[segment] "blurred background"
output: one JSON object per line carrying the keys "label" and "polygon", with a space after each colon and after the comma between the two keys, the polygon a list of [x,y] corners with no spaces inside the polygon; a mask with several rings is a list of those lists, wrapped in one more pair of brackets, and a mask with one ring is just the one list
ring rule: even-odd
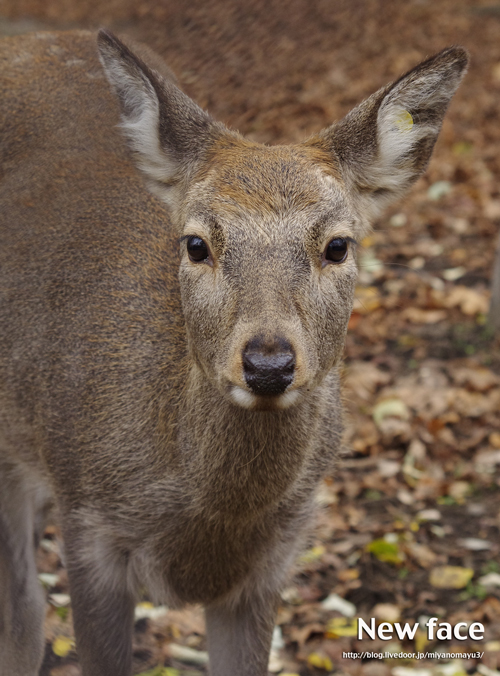
{"label": "blurred background", "polygon": [[[12,35],[30,31],[104,27],[147,44],[164,57],[185,90],[216,117],[257,141],[273,144],[297,141],[338,119],[369,94],[444,47],[458,43],[470,49],[471,69],[452,104],[428,170],[406,199],[387,212],[363,243],[359,286],[346,346],[345,401],[348,417],[345,454],[336,473],[322,488],[318,529],[297,565],[297,575],[284,592],[270,664],[271,673],[304,676],[343,674],[370,676],[497,676],[500,669],[500,348],[488,318],[496,244],[500,230],[500,3],[483,0],[248,0],[239,3],[220,0],[111,0],[0,0],[0,35]],[[137,609],[134,672],[153,676],[198,676],[207,672],[203,617],[198,609],[178,611],[152,607],[146,599]],[[48,528],[39,553],[39,575],[47,588],[46,653],[43,676],[79,676],[74,650],[67,582],[59,554],[56,526]],[[411,640],[356,640],[356,618],[415,624],[433,616],[448,624],[479,622],[485,626],[484,640],[427,641],[425,627]],[[351,659],[345,652],[416,652],[455,653],[442,659]]]}

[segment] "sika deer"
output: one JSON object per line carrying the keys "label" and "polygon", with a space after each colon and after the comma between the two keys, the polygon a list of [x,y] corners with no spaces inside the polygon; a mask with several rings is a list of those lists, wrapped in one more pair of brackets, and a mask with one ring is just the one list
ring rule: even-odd
{"label": "sika deer", "polygon": [[100,59],[121,107],[121,125],[137,165],[155,198],[144,189],[117,130],[118,112],[88,33],[41,34],[4,40],[0,52],[1,177],[0,318],[0,676],[36,676],[43,652],[42,621],[44,602],[36,577],[34,549],[53,495],[63,531],[78,651],[84,676],[130,676],[134,602],[139,584],[171,607],[198,601],[205,605],[212,676],[264,676],[276,608],[289,568],[312,523],[314,490],[331,469],[343,435],[338,374],[356,279],[356,248],[373,217],[410,187],[428,163],[445,111],[467,65],[467,53],[458,46],[445,50],[370,97],[340,121],[300,145],[269,147],[248,141],[214,121],[165,76],[145,64],[110,33],[98,34]]}

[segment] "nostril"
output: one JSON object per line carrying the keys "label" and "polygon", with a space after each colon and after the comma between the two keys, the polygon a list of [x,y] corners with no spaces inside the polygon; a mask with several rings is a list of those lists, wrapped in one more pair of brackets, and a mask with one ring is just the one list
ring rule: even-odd
{"label": "nostril", "polygon": [[255,394],[271,396],[276,396],[283,393],[293,380],[295,367],[295,356],[292,346],[286,341],[282,339],[275,339],[272,343],[266,342],[258,337],[247,344],[242,356],[244,375],[246,383]]}
{"label": "nostril", "polygon": [[248,354],[244,354],[243,357],[244,368],[247,373],[255,373],[259,371],[269,370],[278,372],[282,371],[288,373],[293,373],[295,365],[295,356],[291,353],[280,353],[273,355],[266,355],[259,353],[252,353]]}

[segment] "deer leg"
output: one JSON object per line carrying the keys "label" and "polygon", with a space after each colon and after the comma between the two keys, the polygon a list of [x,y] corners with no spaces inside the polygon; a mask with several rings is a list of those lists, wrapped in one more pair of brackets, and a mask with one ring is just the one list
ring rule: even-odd
{"label": "deer leg", "polygon": [[82,676],[130,676],[132,668],[132,639],[135,601],[134,592],[127,586],[127,572],[128,560],[126,554],[117,552],[92,529],[83,527],[74,521],[69,526],[67,520],[63,530],[77,652],[82,670]]}
{"label": "deer leg", "polygon": [[43,526],[43,516],[49,495],[47,491],[35,483],[30,475],[21,468],[4,461],[0,463],[0,667],[0,676],[35,676],[38,672],[43,656],[44,645],[43,622],[45,607],[45,595],[37,577],[35,562],[35,551]]}
{"label": "deer leg", "polygon": [[210,661],[210,676],[267,676],[269,655],[279,595],[259,597],[241,600],[214,604],[205,609]]}

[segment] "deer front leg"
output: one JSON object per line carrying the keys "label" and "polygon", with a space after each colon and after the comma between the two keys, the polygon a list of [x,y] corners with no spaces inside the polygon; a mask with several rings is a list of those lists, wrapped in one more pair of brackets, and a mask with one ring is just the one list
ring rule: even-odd
{"label": "deer front leg", "polygon": [[210,676],[266,676],[275,618],[279,598],[277,594],[273,595],[268,594],[261,597],[256,593],[254,598],[215,604],[205,608],[209,652]]}
{"label": "deer front leg", "polygon": [[64,529],[65,550],[70,589],[77,652],[82,670],[82,676],[130,676],[132,668],[132,637],[135,599],[133,591],[127,588],[127,555],[114,550],[110,544],[89,529],[86,533],[73,525]]}
{"label": "deer front leg", "polygon": [[[42,626],[45,608],[45,596],[37,577],[35,562],[35,551],[43,522],[39,517],[43,512],[49,495],[41,488],[36,486],[21,468],[0,460],[0,676],[34,676],[38,673],[43,654],[44,638]],[[40,520],[40,528],[36,527]]]}

